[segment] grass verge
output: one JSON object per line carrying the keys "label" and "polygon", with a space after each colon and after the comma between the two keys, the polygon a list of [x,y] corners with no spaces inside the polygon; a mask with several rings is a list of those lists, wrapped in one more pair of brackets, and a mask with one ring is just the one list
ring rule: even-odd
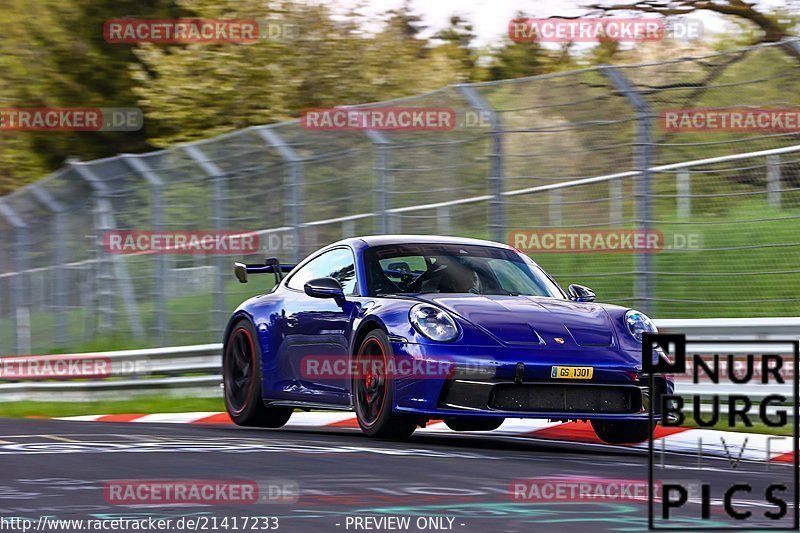
{"label": "grass verge", "polygon": [[113,401],[71,402],[9,402],[0,404],[0,417],[14,418],[25,417],[43,417],[47,418],[99,414],[142,414],[203,411],[220,412],[225,410],[223,398],[183,398],[143,397],[141,398]]}

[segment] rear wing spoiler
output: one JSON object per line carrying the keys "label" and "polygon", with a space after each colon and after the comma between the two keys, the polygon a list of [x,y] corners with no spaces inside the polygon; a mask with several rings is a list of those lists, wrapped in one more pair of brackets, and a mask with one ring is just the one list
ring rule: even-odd
{"label": "rear wing spoiler", "polygon": [[234,263],[234,274],[240,283],[248,283],[248,274],[257,274],[274,273],[276,285],[283,279],[283,273],[287,273],[294,269],[296,265],[280,264],[279,258],[268,258],[263,265],[249,265],[238,262]]}

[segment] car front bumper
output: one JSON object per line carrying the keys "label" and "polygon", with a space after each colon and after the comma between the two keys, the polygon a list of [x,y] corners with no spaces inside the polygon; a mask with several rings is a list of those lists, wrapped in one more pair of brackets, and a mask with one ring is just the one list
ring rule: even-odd
{"label": "car front bumper", "polygon": [[[434,359],[443,357],[452,362],[457,370],[454,375],[442,378],[397,379],[395,388],[394,411],[431,417],[463,416],[573,420],[603,419],[648,420],[650,402],[649,377],[641,374],[641,368],[628,363],[617,353],[611,358],[606,350],[582,350],[576,353],[538,353],[504,350],[471,349],[457,356],[440,352],[440,348],[398,343],[392,347],[395,357]],[[551,367],[560,365],[592,366],[595,374],[591,380],[550,379]],[[655,420],[660,419],[660,396],[674,391],[673,381],[657,374],[654,378]],[[475,365],[475,360],[484,362],[483,369]]]}

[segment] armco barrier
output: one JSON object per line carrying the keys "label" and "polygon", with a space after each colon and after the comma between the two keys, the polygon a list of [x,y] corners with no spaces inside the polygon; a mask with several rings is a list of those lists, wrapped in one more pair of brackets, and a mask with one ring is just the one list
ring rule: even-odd
{"label": "armco barrier", "polygon": [[[221,397],[221,343],[208,344],[81,354],[67,354],[58,357],[104,357],[111,361],[111,376],[93,380],[0,381],[0,401],[84,401],[117,399],[134,396]],[[744,355],[753,352],[753,345],[745,346],[737,344],[702,344],[701,340],[773,339],[796,340],[800,331],[800,317],[746,319],[731,318],[693,319],[669,319],[656,321],[660,331],[686,334],[688,339],[695,341],[689,345],[690,353],[705,355],[720,353]],[[748,395],[756,401],[766,395],[782,392],[791,395],[791,384],[782,386],[751,384],[736,387],[729,392]],[[682,393],[703,395],[721,390],[707,391],[706,385],[695,385],[685,380],[676,380],[677,390]]]}

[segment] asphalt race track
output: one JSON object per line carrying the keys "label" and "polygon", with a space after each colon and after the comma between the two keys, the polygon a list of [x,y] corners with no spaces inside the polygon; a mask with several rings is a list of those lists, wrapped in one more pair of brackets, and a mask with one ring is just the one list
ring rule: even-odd
{"label": "asphalt race track", "polygon": [[[206,527],[171,527],[172,531],[212,530],[211,517],[277,517],[278,531],[317,532],[346,531],[462,531],[466,532],[639,531],[647,530],[647,501],[514,501],[508,490],[513,479],[570,477],[647,481],[647,455],[644,451],[598,445],[561,443],[486,435],[418,435],[403,443],[370,440],[352,429],[309,430],[258,430],[228,426],[80,422],[51,420],[0,419],[0,504],[2,517],[26,517],[37,523],[42,516],[62,519],[161,518],[204,518]],[[109,480],[164,480],[168,479],[249,480],[294,484],[299,490],[298,501],[241,505],[119,505],[108,503],[103,490]],[[790,465],[740,462],[733,468],[730,460],[667,453],[663,459],[666,469],[656,471],[659,479],[701,480],[712,485],[711,520],[700,521],[700,500],[685,505],[683,526],[734,526],[718,500],[726,487],[735,483],[749,483],[754,488],[745,500],[737,499],[737,508],[759,515],[776,507],[764,501],[763,485],[783,479],[792,490]],[[410,523],[378,521],[390,517],[410,517]],[[230,525],[215,530],[246,530]],[[355,517],[368,518],[357,527]]]}

